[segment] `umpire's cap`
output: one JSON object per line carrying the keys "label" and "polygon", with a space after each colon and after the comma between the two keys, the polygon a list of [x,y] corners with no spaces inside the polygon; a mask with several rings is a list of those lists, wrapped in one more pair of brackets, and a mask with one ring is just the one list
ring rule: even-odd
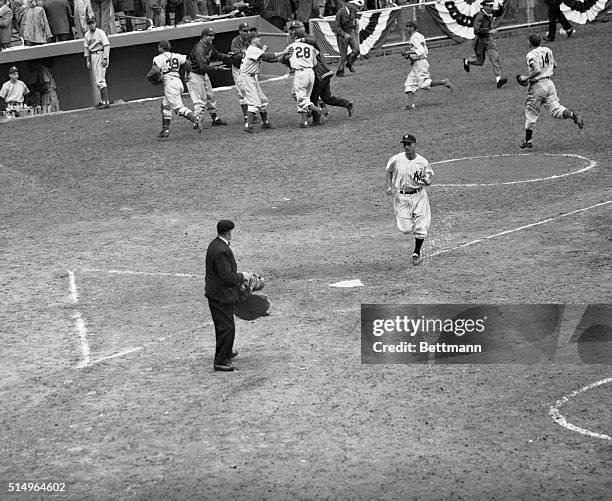
{"label": "umpire's cap", "polygon": [[400,142],[403,144],[416,143],[417,141],[415,136],[411,134],[405,134]]}
{"label": "umpire's cap", "polygon": [[301,28],[303,29],[305,27],[303,23],[299,21],[292,21],[288,27],[288,29],[297,29]]}
{"label": "umpire's cap", "polygon": [[235,225],[233,221],[225,219],[221,220],[217,223],[217,231],[219,235],[226,233],[231,230],[234,229]]}
{"label": "umpire's cap", "polygon": [[8,73],[9,75],[13,73],[18,73],[19,71],[17,67],[13,66],[9,69]]}

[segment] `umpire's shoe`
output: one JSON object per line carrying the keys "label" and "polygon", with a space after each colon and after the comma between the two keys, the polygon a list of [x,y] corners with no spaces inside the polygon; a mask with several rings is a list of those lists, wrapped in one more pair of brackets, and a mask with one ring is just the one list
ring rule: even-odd
{"label": "umpire's shoe", "polygon": [[235,371],[235,367],[233,365],[229,364],[214,364],[214,371],[218,371],[229,372]]}

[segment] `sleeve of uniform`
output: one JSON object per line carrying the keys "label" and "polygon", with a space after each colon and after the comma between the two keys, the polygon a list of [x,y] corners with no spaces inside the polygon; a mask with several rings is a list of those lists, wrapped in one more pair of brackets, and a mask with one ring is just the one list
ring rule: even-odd
{"label": "sleeve of uniform", "polygon": [[388,172],[392,169],[394,165],[394,161],[395,157],[393,155],[388,161],[386,167],[386,172]]}
{"label": "sleeve of uniform", "polygon": [[431,184],[433,176],[434,176],[434,172],[429,163],[430,162],[426,162],[426,164],[423,170],[423,180],[424,184],[428,185]]}
{"label": "sleeve of uniform", "polygon": [[83,40],[84,51],[84,55],[85,57],[89,57],[90,55],[90,53],[87,40],[87,33],[85,33]]}
{"label": "sleeve of uniform", "polygon": [[412,48],[416,55],[421,58],[425,57],[426,53],[425,45],[425,41],[424,37],[413,37],[415,38],[410,40],[413,44]]}
{"label": "sleeve of uniform", "polygon": [[108,59],[110,54],[110,43],[108,38],[106,34],[102,30],[102,34],[103,54],[104,59]]}
{"label": "sleeve of uniform", "polygon": [[8,91],[6,83],[4,84],[3,84],[0,90],[0,98],[5,99]]}
{"label": "sleeve of uniform", "polygon": [[25,83],[22,83],[23,96],[25,96],[31,92],[29,90]]}

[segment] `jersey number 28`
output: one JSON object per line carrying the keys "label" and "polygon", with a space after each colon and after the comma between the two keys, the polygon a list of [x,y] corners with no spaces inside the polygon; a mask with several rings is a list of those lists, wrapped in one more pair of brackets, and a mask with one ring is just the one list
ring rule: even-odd
{"label": "jersey number 28", "polygon": [[307,59],[311,57],[311,51],[309,47],[303,47],[297,46],[294,53],[296,58],[305,58]]}

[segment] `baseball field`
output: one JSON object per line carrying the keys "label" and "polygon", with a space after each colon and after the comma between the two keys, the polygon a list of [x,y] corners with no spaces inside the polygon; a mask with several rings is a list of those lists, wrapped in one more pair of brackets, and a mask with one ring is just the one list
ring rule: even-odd
{"label": "baseball field", "polygon": [[[553,76],[562,104],[585,115],[585,130],[543,114],[534,133],[534,149],[522,150],[525,90],[514,82],[515,73],[526,73],[527,33],[499,38],[498,44],[509,85],[497,90],[489,62],[465,74],[460,60],[472,52],[469,44],[431,49],[429,58],[433,78],[449,78],[457,88],[418,92],[415,111],[406,112],[403,86],[408,64],[397,54],[357,62],[356,73],[332,81],[332,93],[355,102],[354,116],[333,107],[325,126],[300,130],[288,79],[263,83],[275,129],[246,135],[234,88],[217,91],[220,113],[230,124],[195,132],[188,121],[174,117],[169,140],[157,140],[161,119],[158,100],[1,123],[0,194],[1,228],[0,499],[140,500],[605,500],[612,490],[612,399],[611,338],[599,344],[608,364],[585,364],[572,357],[568,342],[588,304],[611,303],[611,82],[612,32],[609,23],[580,27],[574,38],[560,37],[551,45],[559,66]],[[366,365],[361,363],[360,304],[565,303],[557,349],[568,357],[545,364]],[[237,321],[235,373],[213,372],[214,330],[204,294],[204,255],[222,217],[236,221],[232,244],[239,268],[264,275],[272,314],[253,322]],[[385,165],[406,132],[417,136],[417,152],[431,161],[435,174],[429,193],[433,219],[420,267],[411,266],[412,239],[397,231],[390,197],[385,194]],[[347,279],[362,281],[358,288],[329,287]]]}

